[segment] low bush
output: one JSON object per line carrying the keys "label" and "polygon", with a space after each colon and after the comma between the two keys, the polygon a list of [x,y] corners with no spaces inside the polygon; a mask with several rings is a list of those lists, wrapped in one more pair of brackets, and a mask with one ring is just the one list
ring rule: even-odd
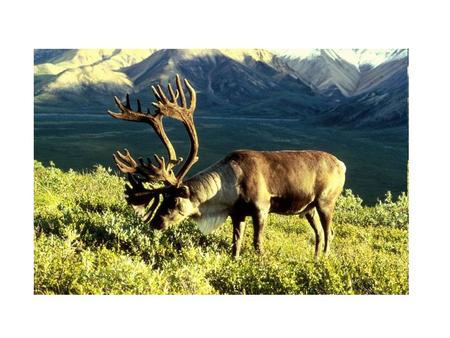
{"label": "low bush", "polygon": [[314,243],[313,232],[306,221],[295,216],[270,215],[265,234],[265,253],[257,256],[252,247],[252,229],[249,221],[245,234],[241,257],[237,260],[230,258],[232,227],[229,220],[216,232],[208,236],[202,235],[193,222],[187,221],[164,232],[154,231],[140,221],[126,204],[123,195],[124,180],[100,165],[91,172],[81,173],[73,171],[64,172],[52,165],[46,167],[35,161],[34,262],[34,290],[36,294],[408,294],[408,198],[403,194],[395,202],[390,194],[373,207],[364,206],[361,199],[347,190],[337,204],[335,215],[335,234],[330,255],[314,261],[313,253]]}

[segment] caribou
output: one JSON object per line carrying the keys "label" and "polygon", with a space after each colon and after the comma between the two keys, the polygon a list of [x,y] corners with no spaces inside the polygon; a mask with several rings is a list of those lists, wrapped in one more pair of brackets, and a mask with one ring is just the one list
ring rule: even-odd
{"label": "caribou", "polygon": [[[163,230],[188,218],[193,219],[204,234],[209,234],[222,225],[229,215],[233,225],[232,252],[234,257],[238,257],[241,249],[246,217],[251,217],[253,222],[253,246],[258,253],[263,251],[263,232],[269,213],[305,216],[314,231],[315,239],[315,258],[319,255],[321,245],[323,241],[323,253],[328,254],[333,233],[332,220],[335,203],[344,186],[346,168],[344,163],[331,154],[322,151],[304,150],[263,151],[245,150],[235,150],[213,165],[188,179],[184,179],[191,168],[198,160],[199,142],[193,116],[196,106],[196,92],[188,79],[183,80],[190,97],[189,106],[179,74],[177,75],[175,92],[169,81],[167,92],[164,92],[160,85],[150,86],[157,101],[151,104],[156,108],[154,113],[142,111],[141,102],[137,99],[137,110],[132,110],[128,93],[124,103],[115,95],[114,100],[120,112],[107,111],[111,116],[120,120],[148,123],[161,140],[168,153],[167,161],[163,156],[154,155],[154,160],[140,158],[136,161],[126,148],[124,153],[117,151],[113,156],[118,169],[129,177],[125,189],[125,198],[139,216],[153,228]],[[180,120],[186,129],[190,142],[190,150],[186,161],[177,157],[176,152],[163,127],[163,117]],[[175,174],[175,168],[182,163],[181,167]]]}

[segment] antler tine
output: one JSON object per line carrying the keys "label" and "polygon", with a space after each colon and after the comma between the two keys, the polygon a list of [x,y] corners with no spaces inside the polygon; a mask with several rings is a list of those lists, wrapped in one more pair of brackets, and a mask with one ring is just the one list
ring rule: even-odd
{"label": "antler tine", "polygon": [[[152,85],[152,90],[155,95],[156,101],[151,104],[157,108],[157,113],[161,114],[164,116],[170,117],[183,122],[185,124],[189,120],[193,120],[192,116],[196,106],[196,94],[194,89],[188,80],[185,80],[185,83],[188,90],[191,98],[191,102],[189,108],[187,108],[187,103],[186,98],[181,82],[180,76],[177,73],[176,78],[177,93],[175,95],[172,87],[170,83],[168,85],[168,90],[172,100],[170,101],[164,93],[160,85],[157,85],[156,88]],[[178,96],[180,97],[181,105],[177,104]]]}
{"label": "antler tine", "polygon": [[[116,113],[109,110],[108,109],[107,113],[114,118],[115,118],[119,119],[122,114],[123,113]],[[123,106],[119,99],[118,100],[117,96],[114,96],[113,98],[116,104],[122,112],[122,111],[121,107]]]}
{"label": "antler tine", "polygon": [[172,103],[177,103],[177,100],[179,96],[179,91],[177,88],[176,93],[176,95],[174,92],[172,87],[170,83],[168,83],[168,89],[172,99]]}
{"label": "antler tine", "polygon": [[117,158],[115,154],[113,154],[114,159],[116,163],[116,165],[121,172],[125,174],[128,173],[135,173],[135,168],[129,166],[124,164]]}
{"label": "antler tine", "polygon": [[189,110],[190,110],[192,114],[196,107],[196,93],[194,89],[190,83],[187,79],[184,79],[185,84],[189,91],[191,100]]}
{"label": "antler tine", "polygon": [[186,108],[186,99],[181,83],[180,77],[177,73],[176,76],[176,81],[177,87],[180,93],[181,105],[184,108]]}
{"label": "antler tine", "polygon": [[117,166],[121,172],[127,174],[132,173],[136,173],[137,171],[137,164],[133,158],[131,156],[128,150],[126,148],[125,150],[126,154],[124,155],[118,151],[114,155],[113,153],[113,157]]}
{"label": "antler tine", "polygon": [[126,94],[126,101],[125,106],[116,95],[115,97],[114,95],[114,100],[120,111],[119,113],[111,112],[113,111],[108,110],[108,114],[117,119],[132,121],[137,122],[142,122],[147,120],[148,119],[145,114],[144,115],[141,111],[141,107],[139,99],[138,102],[138,111],[136,112],[131,109],[129,94]]}
{"label": "antler tine", "polygon": [[169,101],[165,95],[160,85],[158,84],[156,88],[160,96],[160,100],[162,103],[166,103],[169,102]]}
{"label": "antler tine", "polygon": [[128,149],[125,148],[125,155],[124,155],[118,151],[117,152],[117,153],[121,159],[130,163],[131,164],[136,165],[136,163],[129,152]]}
{"label": "antler tine", "polygon": [[156,160],[160,166],[161,167],[165,167],[166,165],[165,166],[165,161],[164,157],[160,157],[156,154],[154,154],[154,156]]}
{"label": "antler tine", "polygon": [[151,88],[154,94],[158,101],[161,101],[161,97],[160,95],[154,86],[152,84]]}
{"label": "antler tine", "polygon": [[144,178],[145,181],[156,183],[157,182],[163,182],[165,186],[172,186],[177,185],[178,181],[173,171],[173,167],[179,164],[179,161],[166,163],[164,157],[155,156],[156,162],[158,166],[155,166],[148,158],[148,163],[144,162],[143,158],[138,158],[139,165],[132,157],[127,149],[125,149],[125,155],[118,151],[113,156],[117,166],[122,173],[127,174],[137,174]]}

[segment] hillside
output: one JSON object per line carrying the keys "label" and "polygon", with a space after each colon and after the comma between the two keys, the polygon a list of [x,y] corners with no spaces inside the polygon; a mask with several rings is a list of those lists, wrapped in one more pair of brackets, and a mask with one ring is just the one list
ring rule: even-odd
{"label": "hillside", "polygon": [[387,128],[388,127],[408,127],[408,74],[402,70],[407,68],[408,59],[402,59],[383,64],[371,72],[365,73],[363,82],[365,85],[360,84],[358,91],[351,97],[322,114],[325,123],[331,126],[343,126]]}
{"label": "hillside", "polygon": [[45,167],[35,161],[34,200],[34,294],[408,294],[408,199],[404,194],[395,202],[388,193],[384,202],[372,207],[363,207],[359,198],[348,192],[338,201],[335,217],[335,235],[329,256],[315,261],[313,257],[313,234],[306,222],[296,217],[270,216],[265,235],[265,252],[262,256],[256,255],[251,245],[252,229],[248,222],[241,259],[234,260],[230,257],[231,243],[231,225],[229,221],[216,232],[207,236],[202,235],[190,221],[163,232],[153,231],[139,221],[123,199],[123,180],[99,166],[95,171],[83,174],[72,171],[64,172],[53,166]]}
{"label": "hillside", "polygon": [[130,80],[120,69],[142,61],[151,55],[154,50],[150,49],[124,50],[114,49],[89,49],[85,50],[41,50],[36,50],[35,55],[35,65],[34,69],[35,79],[35,109],[39,110],[41,106],[56,109],[63,111],[73,109],[93,111],[98,107],[107,103],[107,98],[113,92],[132,91],[133,84]]}
{"label": "hillside", "polygon": [[287,64],[300,78],[323,94],[329,95],[338,93],[346,97],[350,97],[358,95],[362,93],[370,93],[380,86],[386,89],[390,88],[387,83],[383,85],[380,83],[400,73],[407,74],[408,58],[408,50],[404,49],[309,49],[301,50],[283,50],[275,51],[281,60]]}
{"label": "hillside", "polygon": [[[177,74],[190,79],[199,94],[198,107],[200,111],[215,115],[224,113],[248,117],[256,117],[268,114],[278,117],[289,115],[319,123],[317,115],[331,111],[335,112],[327,122],[342,118],[359,126],[371,125],[370,118],[359,120],[359,115],[348,117],[346,112],[336,108],[347,103],[356,109],[366,110],[363,103],[360,108],[353,98],[362,94],[369,95],[380,90],[388,93],[394,90],[391,79],[400,76],[407,78],[408,50],[327,49],[299,50],[230,49],[147,49],[137,50],[115,49],[35,50],[35,113],[80,113],[101,114],[112,105],[112,96],[124,97],[127,92],[149,104],[154,100],[148,87],[158,83],[165,84]],[[391,120],[398,115],[392,112],[398,108],[380,101],[372,110],[382,120]],[[407,90],[398,90],[396,96],[401,96],[402,111],[407,111]],[[393,125],[405,125],[404,117],[400,117]],[[341,123],[342,127],[350,123]]]}

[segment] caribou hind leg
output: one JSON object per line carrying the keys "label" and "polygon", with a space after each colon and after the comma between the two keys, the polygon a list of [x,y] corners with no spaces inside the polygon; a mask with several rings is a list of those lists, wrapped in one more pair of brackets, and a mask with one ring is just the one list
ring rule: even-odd
{"label": "caribou hind leg", "polygon": [[327,255],[329,251],[332,237],[333,233],[332,226],[332,220],[334,205],[334,203],[318,203],[317,209],[321,224],[323,229],[324,235],[324,254]]}
{"label": "caribou hind leg", "polygon": [[316,209],[312,209],[305,214],[305,216],[307,220],[311,226],[314,232],[315,236],[315,256],[316,260],[318,258],[319,250],[322,240],[319,227],[320,227],[320,220],[316,211]]}

